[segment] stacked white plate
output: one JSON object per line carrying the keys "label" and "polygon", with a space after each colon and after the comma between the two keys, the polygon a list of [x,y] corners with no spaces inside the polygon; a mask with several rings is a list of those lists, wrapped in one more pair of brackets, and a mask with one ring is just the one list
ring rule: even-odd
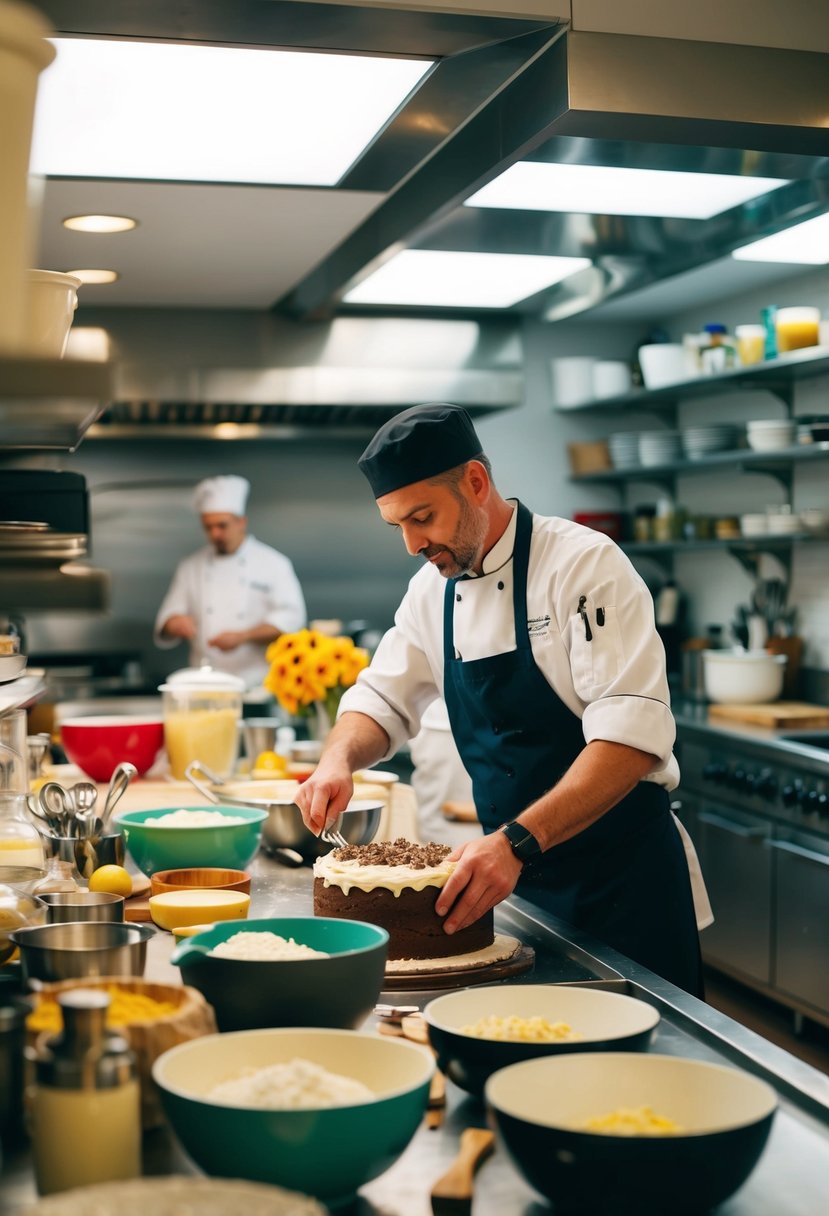
{"label": "stacked white plate", "polygon": [[661,430],[657,431],[642,432],[639,439],[639,463],[647,468],[672,463],[681,459],[682,454],[680,433],[676,431]]}
{"label": "stacked white plate", "polygon": [[690,460],[699,460],[711,453],[737,448],[740,428],[732,424],[719,424],[690,427],[682,431],[682,444],[685,456]]}
{"label": "stacked white plate", "polygon": [[608,440],[613,466],[618,469],[628,469],[640,466],[639,447],[640,436],[638,432],[621,432],[611,434]]}

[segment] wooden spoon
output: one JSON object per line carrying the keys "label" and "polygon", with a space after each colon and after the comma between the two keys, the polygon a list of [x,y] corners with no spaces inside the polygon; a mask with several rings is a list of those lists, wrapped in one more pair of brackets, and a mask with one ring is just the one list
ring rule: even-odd
{"label": "wooden spoon", "polygon": [[461,1135],[459,1151],[452,1165],[433,1185],[431,1191],[431,1205],[434,1216],[470,1216],[475,1172],[480,1164],[491,1154],[494,1148],[494,1133],[488,1129],[466,1128]]}

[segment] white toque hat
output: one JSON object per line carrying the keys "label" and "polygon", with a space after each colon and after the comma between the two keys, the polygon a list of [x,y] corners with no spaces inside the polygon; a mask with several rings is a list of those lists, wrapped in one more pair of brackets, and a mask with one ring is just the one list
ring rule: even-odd
{"label": "white toque hat", "polygon": [[213,513],[229,513],[240,517],[245,515],[247,499],[251,486],[247,479],[234,475],[207,477],[196,486],[193,496],[193,504],[198,514]]}

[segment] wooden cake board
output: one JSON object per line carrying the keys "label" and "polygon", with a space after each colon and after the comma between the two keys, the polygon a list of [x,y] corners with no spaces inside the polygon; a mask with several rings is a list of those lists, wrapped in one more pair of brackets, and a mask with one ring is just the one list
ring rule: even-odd
{"label": "wooden cake board", "polygon": [[418,970],[391,972],[387,969],[384,981],[384,991],[407,991],[444,988],[451,989],[493,982],[526,972],[534,966],[535,953],[532,947],[523,945],[516,939],[509,939],[515,941],[515,950],[509,957],[466,967],[453,966],[451,960],[423,960],[422,967]]}

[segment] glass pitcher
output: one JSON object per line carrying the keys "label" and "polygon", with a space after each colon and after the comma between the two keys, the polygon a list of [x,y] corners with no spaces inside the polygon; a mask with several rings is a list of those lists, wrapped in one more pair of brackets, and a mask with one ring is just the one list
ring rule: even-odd
{"label": "glass pitcher", "polygon": [[41,869],[44,864],[44,853],[40,834],[33,824],[28,811],[26,794],[0,791],[0,873],[10,867],[23,867]]}
{"label": "glass pitcher", "polygon": [[237,757],[244,682],[235,676],[207,667],[186,669],[173,673],[159,689],[163,695],[163,709],[165,745],[170,763],[171,776],[179,780],[184,779],[187,765],[197,759],[222,778],[231,777]]}
{"label": "glass pitcher", "polygon": [[27,730],[27,717],[24,709],[14,709],[0,715],[0,793],[11,792],[24,794],[29,791]]}

